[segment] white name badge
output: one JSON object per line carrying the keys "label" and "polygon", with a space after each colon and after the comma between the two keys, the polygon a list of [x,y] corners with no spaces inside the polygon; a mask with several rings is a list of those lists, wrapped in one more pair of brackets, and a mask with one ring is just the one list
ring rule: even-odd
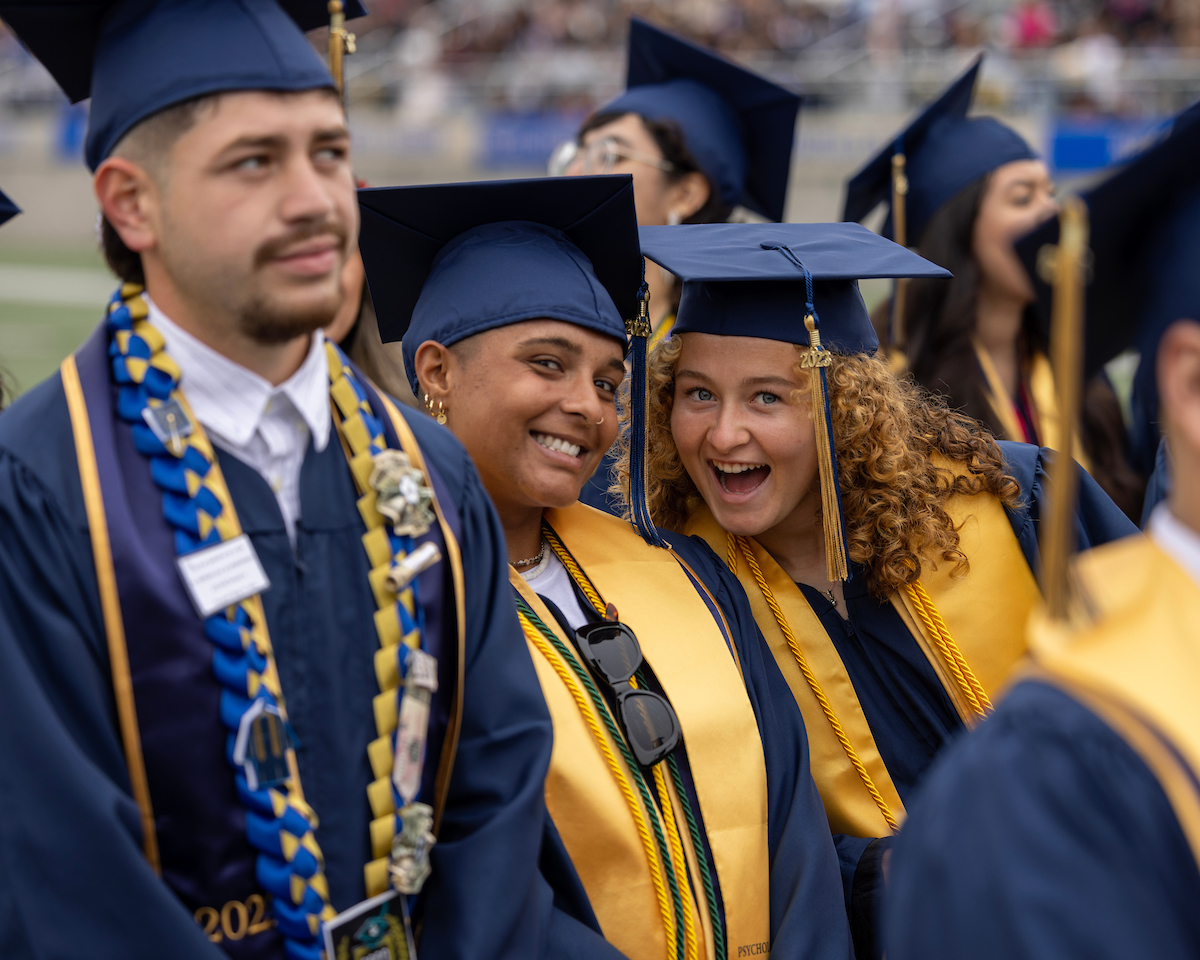
{"label": "white name badge", "polygon": [[176,562],[188,594],[200,616],[205,618],[269,588],[270,582],[248,536],[244,534],[234,538],[185,556],[177,558]]}

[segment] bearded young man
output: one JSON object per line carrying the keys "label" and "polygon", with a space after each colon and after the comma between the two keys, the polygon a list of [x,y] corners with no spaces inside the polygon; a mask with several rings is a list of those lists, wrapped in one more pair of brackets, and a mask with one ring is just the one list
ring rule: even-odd
{"label": "bearded young man", "polygon": [[[64,7],[0,2],[0,15],[75,99],[92,96],[86,154],[102,216],[104,250],[121,283],[99,327],[57,374],[17,401],[0,421],[0,956],[29,957],[318,958],[327,933],[337,954],[406,956],[410,903],[422,957],[536,956],[551,896],[536,874],[551,737],[548,714],[509,598],[503,536],[471,462],[452,435],[382,396],[320,333],[341,305],[340,275],[359,225],[345,116],[330,75],[300,30],[318,26],[326,4],[256,0],[126,0]],[[358,916],[338,925],[333,916],[375,898]]]}

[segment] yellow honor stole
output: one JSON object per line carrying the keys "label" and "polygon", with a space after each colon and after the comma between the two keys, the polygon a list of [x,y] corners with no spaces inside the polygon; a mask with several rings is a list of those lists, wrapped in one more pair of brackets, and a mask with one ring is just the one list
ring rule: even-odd
{"label": "yellow honor stole", "polygon": [[[1055,450],[1062,450],[1064,442],[1063,426],[1059,411],[1054,377],[1049,360],[1044,353],[1034,353],[1029,364],[1027,384],[1035,428],[1038,434],[1035,441],[1044,447]],[[986,394],[994,415],[1002,427],[1005,439],[1024,440],[1024,433],[1017,420],[1012,401],[987,350],[977,340],[972,343],[986,382]],[[1089,462],[1076,435],[1072,442],[1072,456],[1088,470]]]}
{"label": "yellow honor stole", "polygon": [[[647,545],[629,524],[579,503],[563,510],[547,510],[545,519],[599,596],[616,606],[620,620],[634,630],[644,655],[678,715],[690,769],[724,907],[726,956],[739,957],[739,948],[770,941],[766,770],[757,724],[737,663],[718,621],[674,552]],[[649,786],[666,808],[661,819],[685,905],[684,929],[677,929],[663,900],[664,862],[647,830],[658,815],[630,785],[635,776],[561,654],[527,629],[531,653],[554,723],[554,746],[545,788],[547,806],[584,887],[606,939],[632,960],[671,960],[677,944],[687,940],[686,955],[715,957],[714,933],[697,858],[698,837],[688,837],[687,819],[676,784],[657,767]],[[525,580],[513,569],[509,577],[521,598],[570,651],[575,646]]]}
{"label": "yellow honor stole", "polygon": [[[1056,450],[1062,449],[1063,439],[1062,421],[1059,412],[1054,378],[1049,360],[1043,353],[1035,353],[1029,365],[1027,383],[1035,428],[1039,434],[1036,440],[1041,446]],[[986,349],[977,341],[973,340],[972,345],[985,380],[985,393],[992,411],[1002,430],[1000,439],[1024,441],[1024,434],[1013,408],[1013,403]],[[907,374],[907,356],[901,351],[892,349],[888,355],[891,370],[899,377]],[[1077,436],[1073,440],[1073,458],[1087,470],[1091,467]]]}
{"label": "yellow honor stole", "polygon": [[1200,590],[1194,580],[1147,537],[1136,535],[1082,554],[1076,566],[1088,605],[1096,614],[1086,626],[1078,627],[1052,622],[1039,610],[1030,626],[1030,644],[1035,666],[1024,675],[1057,685],[1105,720],[1139,754],[1162,784],[1198,862],[1200,858],[1200,794],[1197,789],[1200,759]]}
{"label": "yellow honor stole", "polygon": [[[850,677],[822,623],[792,579],[754,539],[730,537],[703,503],[688,521],[687,533],[701,536],[720,556],[727,557],[748,595],[756,619],[803,713],[809,741],[812,773],[823,800],[832,832],[864,837],[886,836],[898,829],[905,816],[904,806],[882,759]],[[960,534],[960,548],[970,561],[969,571],[962,577],[951,577],[952,564],[942,561],[924,563],[919,584],[893,594],[891,602],[928,659],[962,720],[970,727],[990,709],[990,698],[1002,688],[1025,651],[1025,622],[1040,594],[1000,500],[988,495],[952,497],[945,507]],[[960,475],[966,468],[939,457],[939,465]]]}

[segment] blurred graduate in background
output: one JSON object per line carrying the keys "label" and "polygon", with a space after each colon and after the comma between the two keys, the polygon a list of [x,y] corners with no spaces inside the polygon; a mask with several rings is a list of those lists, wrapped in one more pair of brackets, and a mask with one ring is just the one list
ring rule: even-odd
{"label": "blurred graduate in background", "polygon": [[[885,325],[881,314],[879,328],[898,366],[923,386],[946,397],[951,407],[982,421],[997,437],[1059,449],[1063,433],[1047,346],[1029,308],[1034,300],[1034,289],[1012,251],[1012,242],[1058,211],[1054,185],[1046,165],[1020,135],[993,117],[968,117],[982,57],[848,182],[843,220],[863,220],[881,203],[888,206],[883,232],[954,273],[950,281],[917,280],[898,284]],[[1081,441],[1071,453],[1135,523],[1140,516],[1145,480],[1129,466],[1128,442],[1117,397],[1102,373],[1090,386]]]}
{"label": "blurred graduate in background", "polygon": [[469,449],[505,527],[511,565],[509,600],[519,612],[554,723],[555,745],[545,790],[550,819],[540,867],[556,894],[546,955],[642,959],[765,956],[820,959],[852,956],[833,846],[809,768],[803,721],[736,581],[704,544],[645,525],[640,528],[578,502],[579,491],[617,435],[617,400],[630,334],[634,377],[643,372],[650,321],[638,311],[644,294],[632,179],[624,175],[363,190],[362,251],[385,338],[402,337],[412,388]]}
{"label": "blurred graduate in background", "polygon": [[[1032,665],[980,729],[954,747],[930,779],[894,851],[887,919],[888,955],[895,960],[1088,957],[1103,960],[1200,956],[1200,717],[1196,707],[1200,676],[1196,655],[1200,639],[1200,357],[1200,136],[1200,125],[1178,125],[1169,138],[1084,195],[1091,234],[1092,278],[1087,288],[1086,334],[1081,362],[1085,374],[1131,344],[1157,369],[1157,386],[1175,479],[1168,498],[1151,513],[1147,536],[1139,535],[1080,555],[1071,580],[1075,595],[1056,619],[1041,611],[1030,626]],[[1023,261],[1032,269],[1051,244],[1060,258],[1068,233],[1053,222],[1019,243]]]}
{"label": "blurred graduate in background", "polygon": [[[858,956],[878,956],[881,945],[875,933],[885,840],[903,824],[906,809],[942,748],[982,718],[1025,650],[1024,624],[1039,595],[1033,574],[1041,562],[1036,520],[1045,497],[1044,452],[1034,445],[997,441],[981,426],[896,374],[882,356],[856,281],[874,277],[946,277],[945,270],[856,224],[728,224],[641,230],[643,253],[684,281],[678,322],[651,358],[645,476],[650,515],[663,527],[702,537],[737,573],[772,652],[806,718],[813,770],[838,847]],[[1084,495],[1077,524],[1083,542],[1102,543],[1135,528],[1081,470]],[[619,463],[619,478],[637,491],[633,459]]]}
{"label": "blurred graduate in background", "polygon": [[[562,144],[549,161],[552,175],[630,173],[633,177],[639,225],[725,222],[737,207],[774,222],[783,220],[800,97],[721,56],[634,17],[630,23],[627,91],[589,116],[575,139]],[[679,298],[679,288],[668,272],[650,264],[646,272],[653,337],[651,347],[670,332]],[[619,504],[611,492],[613,458],[607,456],[581,495],[586,503],[619,515]]]}
{"label": "blurred graduate in background", "polygon": [[[0,226],[21,212],[19,207],[0,191]],[[10,391],[13,389],[6,371],[0,366],[0,411],[2,411],[8,403],[11,395]],[[4,358],[0,357],[0,362]]]}

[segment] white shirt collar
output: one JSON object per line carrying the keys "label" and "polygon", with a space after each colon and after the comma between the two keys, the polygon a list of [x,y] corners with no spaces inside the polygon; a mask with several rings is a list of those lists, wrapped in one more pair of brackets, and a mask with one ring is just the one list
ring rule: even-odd
{"label": "white shirt collar", "polygon": [[167,352],[181,370],[181,383],[193,412],[207,431],[236,448],[245,447],[255,433],[273,398],[282,395],[289,400],[309,428],[316,451],[323,451],[329,441],[331,430],[328,369],[323,333],[319,330],[314,333],[308,354],[300,367],[288,380],[276,387],[260,376],[214,350],[175,324],[146,295],[150,321],[163,336]]}
{"label": "white shirt collar", "polygon": [[1200,534],[1181,522],[1170,510],[1168,505],[1165,501],[1154,508],[1147,527],[1147,531],[1156,544],[1189,574],[1196,583],[1200,586]]}

